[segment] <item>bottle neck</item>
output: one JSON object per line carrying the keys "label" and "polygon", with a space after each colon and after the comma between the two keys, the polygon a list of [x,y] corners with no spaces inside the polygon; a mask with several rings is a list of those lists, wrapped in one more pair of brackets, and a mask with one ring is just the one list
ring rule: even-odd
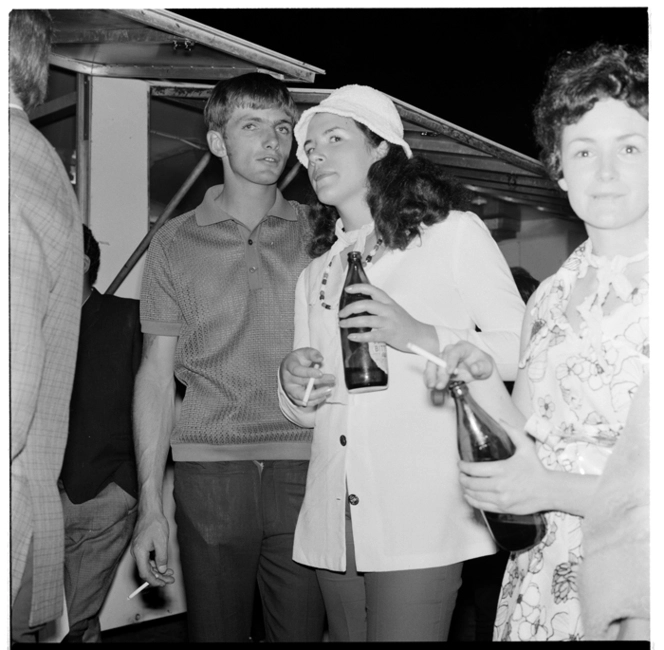
{"label": "bottle neck", "polygon": [[457,380],[453,380],[449,382],[448,387],[453,397],[468,397],[468,389],[466,383],[462,381]]}

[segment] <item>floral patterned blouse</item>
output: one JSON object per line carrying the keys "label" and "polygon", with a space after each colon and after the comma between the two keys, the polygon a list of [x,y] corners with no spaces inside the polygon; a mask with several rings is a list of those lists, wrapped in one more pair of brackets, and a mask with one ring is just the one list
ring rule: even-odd
{"label": "floral patterned blouse", "polygon": [[[526,424],[526,431],[535,438],[538,455],[546,467],[553,470],[589,474],[600,474],[623,428],[632,398],[643,378],[649,362],[648,306],[649,283],[647,274],[638,286],[633,287],[623,273],[628,263],[645,259],[647,253],[631,258],[599,258],[592,253],[591,241],[587,240],[573,252],[557,273],[543,282],[533,298],[531,335],[520,364],[527,374],[533,413]],[[582,559],[581,517],[561,512],[547,512],[547,535],[539,545],[525,552],[512,554],[507,566],[499,599],[493,640],[519,641],[550,640],[577,640],[583,638],[576,579],[578,566]],[[597,267],[598,287],[578,308],[581,319],[579,330],[575,332],[564,314],[575,282],[585,276],[589,266]],[[603,311],[605,300],[612,290],[623,302],[606,316]]]}

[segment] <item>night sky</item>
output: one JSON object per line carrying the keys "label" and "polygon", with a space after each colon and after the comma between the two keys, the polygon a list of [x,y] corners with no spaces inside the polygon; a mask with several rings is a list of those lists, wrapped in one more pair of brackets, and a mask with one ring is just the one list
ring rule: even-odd
{"label": "night sky", "polygon": [[327,74],[317,76],[314,87],[333,88],[350,83],[367,84],[466,129],[530,156],[537,157],[537,149],[532,136],[532,108],[542,89],[545,71],[558,53],[567,49],[578,49],[599,41],[643,47],[648,45],[648,8],[614,8],[594,7],[590,8],[540,8],[454,9],[446,8],[398,9],[384,8],[362,9],[226,9],[172,10],[184,16],[325,70]]}

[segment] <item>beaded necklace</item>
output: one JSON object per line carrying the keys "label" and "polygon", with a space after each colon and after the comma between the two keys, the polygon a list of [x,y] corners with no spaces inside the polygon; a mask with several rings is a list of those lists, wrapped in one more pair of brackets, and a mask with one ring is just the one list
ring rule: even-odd
{"label": "beaded necklace", "polygon": [[[333,307],[325,302],[325,288],[329,276],[329,272],[336,256],[333,256],[328,265],[323,275],[319,297],[322,307],[329,310]],[[370,263],[382,244],[383,240],[379,237],[375,245],[367,256],[363,264],[365,266]]]}

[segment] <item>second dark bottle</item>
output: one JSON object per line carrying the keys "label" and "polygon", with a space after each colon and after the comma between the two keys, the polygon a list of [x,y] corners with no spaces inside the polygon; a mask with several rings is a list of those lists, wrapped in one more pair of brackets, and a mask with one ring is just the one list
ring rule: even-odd
{"label": "second dark bottle", "polygon": [[[386,344],[382,342],[356,342],[348,339],[348,334],[353,333],[371,332],[370,328],[340,328],[345,381],[348,391],[352,393],[358,393],[382,390],[386,389],[388,384],[387,353]],[[340,299],[340,311],[350,303],[371,298],[363,294],[349,294],[344,289],[353,284],[363,283],[370,284],[362,265],[361,252],[354,251],[348,254],[348,270]]]}
{"label": "second dark bottle", "polygon": [[[460,457],[463,461],[481,462],[503,460],[512,456],[515,451],[515,446],[504,428],[479,406],[469,394],[466,384],[461,381],[452,381],[448,387],[456,404],[458,445]],[[505,550],[512,551],[525,551],[541,542],[546,532],[546,521],[542,513],[519,515],[481,511],[487,525],[496,544]]]}

